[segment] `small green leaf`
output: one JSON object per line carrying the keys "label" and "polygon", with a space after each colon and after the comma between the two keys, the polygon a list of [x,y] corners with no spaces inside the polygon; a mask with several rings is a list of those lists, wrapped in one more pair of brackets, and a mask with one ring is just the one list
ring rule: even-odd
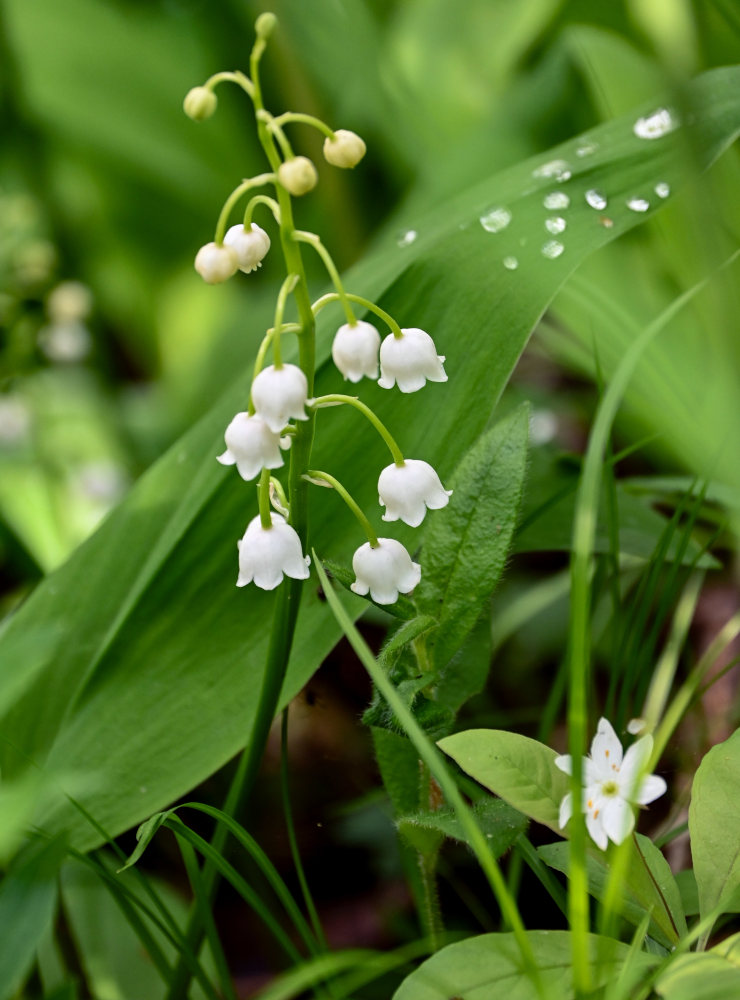
{"label": "small green leaf", "polygon": [[[393,996],[393,1000],[501,1000],[538,1000],[540,995],[531,979],[523,975],[520,950],[512,934],[485,934],[450,945],[440,950],[407,977]],[[546,983],[548,1000],[570,1000],[573,996],[572,971],[572,946],[570,933],[565,931],[528,931],[527,936],[537,960],[540,976]],[[588,935],[588,944],[593,988],[604,985],[621,970],[625,962],[629,960],[628,976],[636,982],[658,962],[654,957],[643,953],[631,954],[630,947],[607,937]]]}
{"label": "small green leaf", "polygon": [[[492,850],[497,858],[509,850],[519,836],[527,827],[526,817],[499,799],[485,798],[476,803],[473,808],[474,813],[482,830],[489,841]],[[467,838],[453,810],[444,807],[435,811],[426,811],[404,816],[396,821],[400,834],[413,846],[420,850],[416,842],[418,834],[433,831],[443,836],[467,843]]]}
{"label": "small green leaf", "polygon": [[18,856],[0,884],[0,924],[2,939],[0,950],[0,1000],[11,1000],[30,969],[38,945],[52,920],[57,901],[57,875],[66,851],[66,839],[61,836],[49,841],[33,841]]}
{"label": "small green leaf", "polygon": [[730,961],[716,954],[706,952],[687,955],[681,955],[670,964],[667,971],[659,977],[655,985],[656,993],[667,1000],[729,1000],[740,995],[740,969]]}
{"label": "small green leaf", "polygon": [[476,624],[486,601],[499,581],[511,542],[523,489],[528,435],[528,407],[524,404],[480,437],[462,460],[450,482],[454,492],[449,504],[434,517],[426,534],[422,555],[422,580],[415,598],[420,611],[438,618],[441,626],[429,643],[434,661],[439,667],[447,663]]}
{"label": "small green leaf", "polygon": [[172,810],[167,810],[158,813],[152,816],[140,825],[136,833],[137,845],[126,862],[119,871],[121,872],[135,865],[141,857],[153,838],[161,827],[174,811]]}
{"label": "small green leaf", "polygon": [[554,766],[555,751],[533,739],[507,731],[478,729],[458,733],[440,740],[438,744],[466,773],[525,815],[559,833],[558,818],[560,802],[568,791],[569,777]]}
{"label": "small green leaf", "polygon": [[720,904],[726,912],[733,912],[740,902],[737,893],[740,888],[740,851],[738,847],[738,830],[740,826],[740,729],[728,739],[710,750],[702,760],[694,778],[689,814],[689,827],[693,861],[699,896],[700,913],[703,917]]}
{"label": "small green leaf", "polygon": [[379,662],[384,665],[394,662],[409,643],[428,632],[437,625],[437,620],[430,616],[420,615],[406,622],[396,630],[382,647],[379,657]]}

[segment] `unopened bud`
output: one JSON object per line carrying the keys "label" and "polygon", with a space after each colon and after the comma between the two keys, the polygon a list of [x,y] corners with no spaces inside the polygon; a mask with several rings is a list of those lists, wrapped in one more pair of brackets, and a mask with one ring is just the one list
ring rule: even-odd
{"label": "unopened bud", "polygon": [[238,267],[238,258],[236,253],[231,247],[210,242],[199,249],[195,259],[195,268],[205,281],[212,284],[225,281],[235,273]]}
{"label": "unopened bud", "polygon": [[357,134],[349,130],[340,129],[335,131],[333,139],[327,137],[324,142],[323,153],[326,161],[337,167],[344,168],[353,168],[358,164],[365,154],[366,150],[366,144]]}
{"label": "unopened bud", "polygon": [[257,37],[266,41],[273,32],[277,24],[277,18],[275,14],[271,12],[263,12],[257,19],[255,23],[255,29]]}
{"label": "unopened bud", "polygon": [[202,86],[198,86],[191,89],[187,94],[183,103],[183,108],[187,116],[193,120],[200,121],[210,118],[216,110],[217,104],[217,97],[210,89]]}
{"label": "unopened bud", "polygon": [[311,160],[303,156],[298,156],[281,164],[278,170],[278,177],[280,182],[291,195],[300,196],[312,190],[316,185],[318,178],[316,169]]}

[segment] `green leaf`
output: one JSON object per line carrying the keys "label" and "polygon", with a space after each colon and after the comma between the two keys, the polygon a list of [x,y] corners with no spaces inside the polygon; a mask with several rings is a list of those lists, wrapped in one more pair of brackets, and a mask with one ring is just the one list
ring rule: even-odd
{"label": "green leaf", "polygon": [[[485,934],[450,945],[440,950],[407,977],[393,996],[393,1000],[452,1000],[537,1000],[539,995],[532,981],[522,974],[521,956],[513,934]],[[548,1000],[570,1000],[573,996],[572,971],[572,946],[570,933],[563,931],[529,931],[527,935],[537,959],[539,972],[546,984]],[[593,987],[599,988],[620,972],[629,955],[630,966],[627,976],[637,982],[658,960],[644,953],[630,954],[630,947],[607,937],[587,935]]]}
{"label": "green leaf", "polygon": [[[243,593],[236,588],[236,541],[256,508],[238,475],[216,466],[224,427],[247,400],[251,373],[247,372],[143,478],[89,541],[38,587],[0,634],[0,658],[14,677],[36,672],[1,719],[0,767],[5,778],[17,774],[30,756],[41,766],[72,774],[95,769],[98,780],[82,803],[113,836],[168,804],[232,757],[250,736],[275,597],[252,588]],[[575,156],[585,139],[573,139],[535,159],[515,166],[408,219],[419,236],[399,247],[392,231],[379,238],[374,255],[345,276],[347,286],[375,299],[402,323],[427,329],[446,358],[449,381],[408,396],[369,385],[362,397],[397,434],[403,451],[432,461],[445,481],[458,457],[480,436],[533,328],[561,284],[586,256],[653,214],[629,212],[623,201],[665,179],[679,188],[686,137],[696,143],[698,162],[708,166],[732,139],[740,123],[740,69],[720,69],[698,78],[689,88],[696,123],[649,143],[635,137],[632,127],[636,117],[656,109],[655,103],[593,130],[584,138],[598,147],[588,156]],[[357,414],[340,409],[319,413],[314,464],[331,468],[341,455],[343,482],[364,508],[377,510],[376,474],[388,461],[383,444]],[[303,686],[341,633],[320,599],[315,579],[306,584],[292,660],[282,696],[283,704]],[[358,543],[356,526],[337,498],[324,492],[312,502],[312,544],[322,557],[346,560]],[[545,195],[561,186],[570,199],[565,253],[554,259],[541,254]],[[100,842],[100,834],[69,804],[41,811],[36,820],[50,831],[69,829],[74,845],[85,849]],[[336,319],[325,310],[319,323],[317,393],[338,390],[341,379],[328,361]],[[30,653],[7,659],[19,636],[38,630],[56,635],[40,666]],[[612,228],[603,227],[583,196],[593,186],[606,186],[615,207]],[[513,215],[511,225],[495,235],[478,223],[492,206],[506,205]],[[560,157],[572,164],[572,176],[561,184],[532,172]],[[354,616],[366,606],[360,599],[345,595]],[[502,260],[516,252],[519,268],[507,271]],[[414,545],[415,534],[399,527],[398,538]],[[285,361],[295,358],[294,344],[286,344]]]}
{"label": "green leaf", "polygon": [[469,775],[525,815],[559,833],[558,818],[560,803],[568,790],[569,777],[555,767],[555,751],[531,738],[507,731],[478,729],[458,733],[440,740],[438,746],[455,761]]}
{"label": "green leaf", "polygon": [[[681,935],[686,933],[686,924],[679,890],[666,860],[648,838],[638,835],[641,852],[650,871],[646,871],[645,866],[638,853],[631,846],[628,866],[621,885],[621,915],[634,925],[639,926],[647,913],[651,917],[649,935],[666,947],[673,948]],[[603,900],[610,869],[607,855],[589,847],[587,866],[589,891],[596,899]],[[549,866],[567,875],[569,871],[570,844],[565,841],[540,847],[537,852]]]}
{"label": "green leaf", "polygon": [[659,977],[655,985],[656,993],[667,1000],[725,1000],[740,995],[740,968],[732,962],[716,954],[707,952],[680,956],[670,963],[667,971]]}
{"label": "green leaf", "polygon": [[486,613],[467,637],[462,646],[447,663],[437,669],[434,690],[435,700],[456,714],[465,702],[484,688],[491,667],[492,653],[491,618]]}
{"label": "green leaf", "polygon": [[[522,814],[497,798],[485,798],[474,804],[473,810],[479,825],[489,841],[492,850],[497,858],[509,850],[519,836],[527,828],[527,820]],[[417,834],[433,831],[443,836],[467,843],[467,838],[453,810],[445,808],[434,811],[426,811],[400,817],[397,821],[397,826],[401,835],[417,850],[423,850],[416,843]]]}
{"label": "green leaf", "polygon": [[421,782],[419,757],[413,745],[407,737],[387,729],[371,728],[375,754],[384,787],[390,798],[395,814],[413,813],[419,809]]}
{"label": "green leaf", "polygon": [[437,625],[437,621],[432,616],[420,615],[408,621],[396,630],[384,644],[379,655],[379,662],[386,666],[396,661],[402,651],[411,643]]}
{"label": "green leaf", "polygon": [[450,482],[453,494],[449,504],[432,519],[426,534],[421,558],[422,580],[414,599],[421,612],[435,616],[439,621],[439,628],[428,643],[434,662],[440,667],[447,663],[473,628],[502,573],[513,533],[522,492],[526,461],[529,408],[524,404],[483,435],[464,457]]}
{"label": "green leaf", "polygon": [[740,729],[728,739],[710,750],[702,760],[694,778],[689,814],[689,828],[694,871],[698,888],[700,913],[703,918],[719,904],[725,912],[734,911],[740,902],[737,893],[740,886],[740,852],[738,848],[738,830],[740,826]]}
{"label": "green leaf", "polygon": [[38,840],[31,843],[18,856],[0,884],[0,927],[2,931],[2,946],[0,950],[0,1000],[10,1000],[24,980],[33,962],[37,946],[52,921],[57,899],[57,875],[65,854],[66,846],[63,836],[49,841]]}

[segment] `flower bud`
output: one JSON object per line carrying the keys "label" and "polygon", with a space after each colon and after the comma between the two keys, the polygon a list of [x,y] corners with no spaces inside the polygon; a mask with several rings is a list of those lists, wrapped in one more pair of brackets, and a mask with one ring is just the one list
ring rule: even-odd
{"label": "flower bud", "polygon": [[231,247],[210,242],[199,249],[194,264],[195,268],[207,283],[219,283],[228,279],[236,272],[238,265],[237,254]]}
{"label": "flower bud", "polygon": [[300,196],[312,190],[316,185],[318,177],[315,167],[311,160],[304,156],[298,156],[281,164],[278,170],[278,177],[280,182],[289,193],[295,196]]}
{"label": "flower bud", "polygon": [[277,18],[275,14],[271,12],[264,12],[256,19],[255,26],[255,30],[257,37],[263,40],[267,40],[273,32],[277,24]]}
{"label": "flower bud", "polygon": [[210,118],[215,111],[218,103],[215,93],[208,88],[202,86],[198,86],[191,89],[187,94],[183,103],[183,108],[187,116],[195,121],[201,121]]}
{"label": "flower bud", "polygon": [[323,146],[323,154],[328,163],[340,168],[354,168],[364,156],[366,151],[366,144],[357,134],[348,130],[340,129],[335,131],[333,139],[326,137]]}

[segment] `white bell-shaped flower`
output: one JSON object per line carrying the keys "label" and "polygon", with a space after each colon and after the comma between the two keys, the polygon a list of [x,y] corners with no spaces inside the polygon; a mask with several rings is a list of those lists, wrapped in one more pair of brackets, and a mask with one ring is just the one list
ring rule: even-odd
{"label": "white bell-shaped flower", "polygon": [[435,470],[427,463],[420,460],[406,459],[402,465],[391,464],[381,472],[378,483],[379,503],[387,508],[382,520],[389,521],[401,520],[413,527],[420,525],[426,515],[426,509],[441,509],[447,505],[452,491],[445,490]]}
{"label": "white bell-shaped flower", "polygon": [[330,164],[342,168],[354,168],[364,156],[366,151],[366,145],[362,138],[350,130],[339,129],[334,131],[334,137],[325,139],[323,146],[323,153],[325,158]]}
{"label": "white bell-shaped flower", "polygon": [[205,281],[209,283],[219,283],[228,279],[236,272],[238,265],[237,255],[231,247],[211,242],[200,248],[195,258],[194,267]]}
{"label": "white bell-shaped flower", "polygon": [[372,547],[369,542],[359,547],[353,557],[353,567],[356,577],[355,582],[351,584],[352,591],[362,596],[369,592],[372,600],[379,604],[390,604],[396,602],[399,593],[409,593],[421,580],[421,569],[419,564],[412,562],[410,555],[401,543],[393,539],[379,538],[377,547]]}
{"label": "white bell-shaped flower", "polygon": [[308,401],[307,396],[308,389],[306,376],[298,366],[286,363],[279,368],[270,366],[259,372],[252,385],[252,402],[257,413],[272,431],[280,433],[290,419],[304,420],[309,419],[303,410]]}
{"label": "white bell-shaped flower", "polygon": [[335,364],[344,377],[354,383],[358,382],[364,376],[373,379],[378,378],[378,353],[381,340],[379,332],[372,324],[359,320],[355,325],[345,324],[338,329],[332,344],[332,357]]}
{"label": "white bell-shaped flower", "polygon": [[421,389],[427,380],[437,382],[447,382],[447,376],[443,368],[444,356],[437,355],[436,348],[432,339],[426,332],[417,328],[402,329],[403,336],[399,338],[392,334],[388,335],[383,341],[380,348],[380,360],[381,376],[377,383],[382,387],[390,389],[397,383],[401,392],[408,393]]}
{"label": "white bell-shaped flower", "polygon": [[239,554],[239,572],[236,586],[243,587],[252,581],[263,590],[272,590],[281,583],[284,575],[294,579],[307,579],[309,574],[310,557],[303,555],[299,536],[281,515],[271,511],[271,528],[263,528],[259,515],[250,522],[242,539],[237,543]]}
{"label": "white bell-shaped flower", "polygon": [[223,465],[236,465],[239,475],[246,481],[254,479],[263,468],[274,469],[281,467],[284,463],[280,450],[280,438],[279,433],[272,431],[262,419],[256,415],[251,415],[246,412],[239,412],[230,422],[225,432],[226,451],[216,458]]}
{"label": "white bell-shaped flower", "polygon": [[224,237],[224,244],[232,248],[236,253],[239,269],[245,273],[249,273],[260,267],[263,259],[270,248],[271,243],[268,234],[256,224],[252,224],[250,229],[246,229],[241,223],[229,228]]}

